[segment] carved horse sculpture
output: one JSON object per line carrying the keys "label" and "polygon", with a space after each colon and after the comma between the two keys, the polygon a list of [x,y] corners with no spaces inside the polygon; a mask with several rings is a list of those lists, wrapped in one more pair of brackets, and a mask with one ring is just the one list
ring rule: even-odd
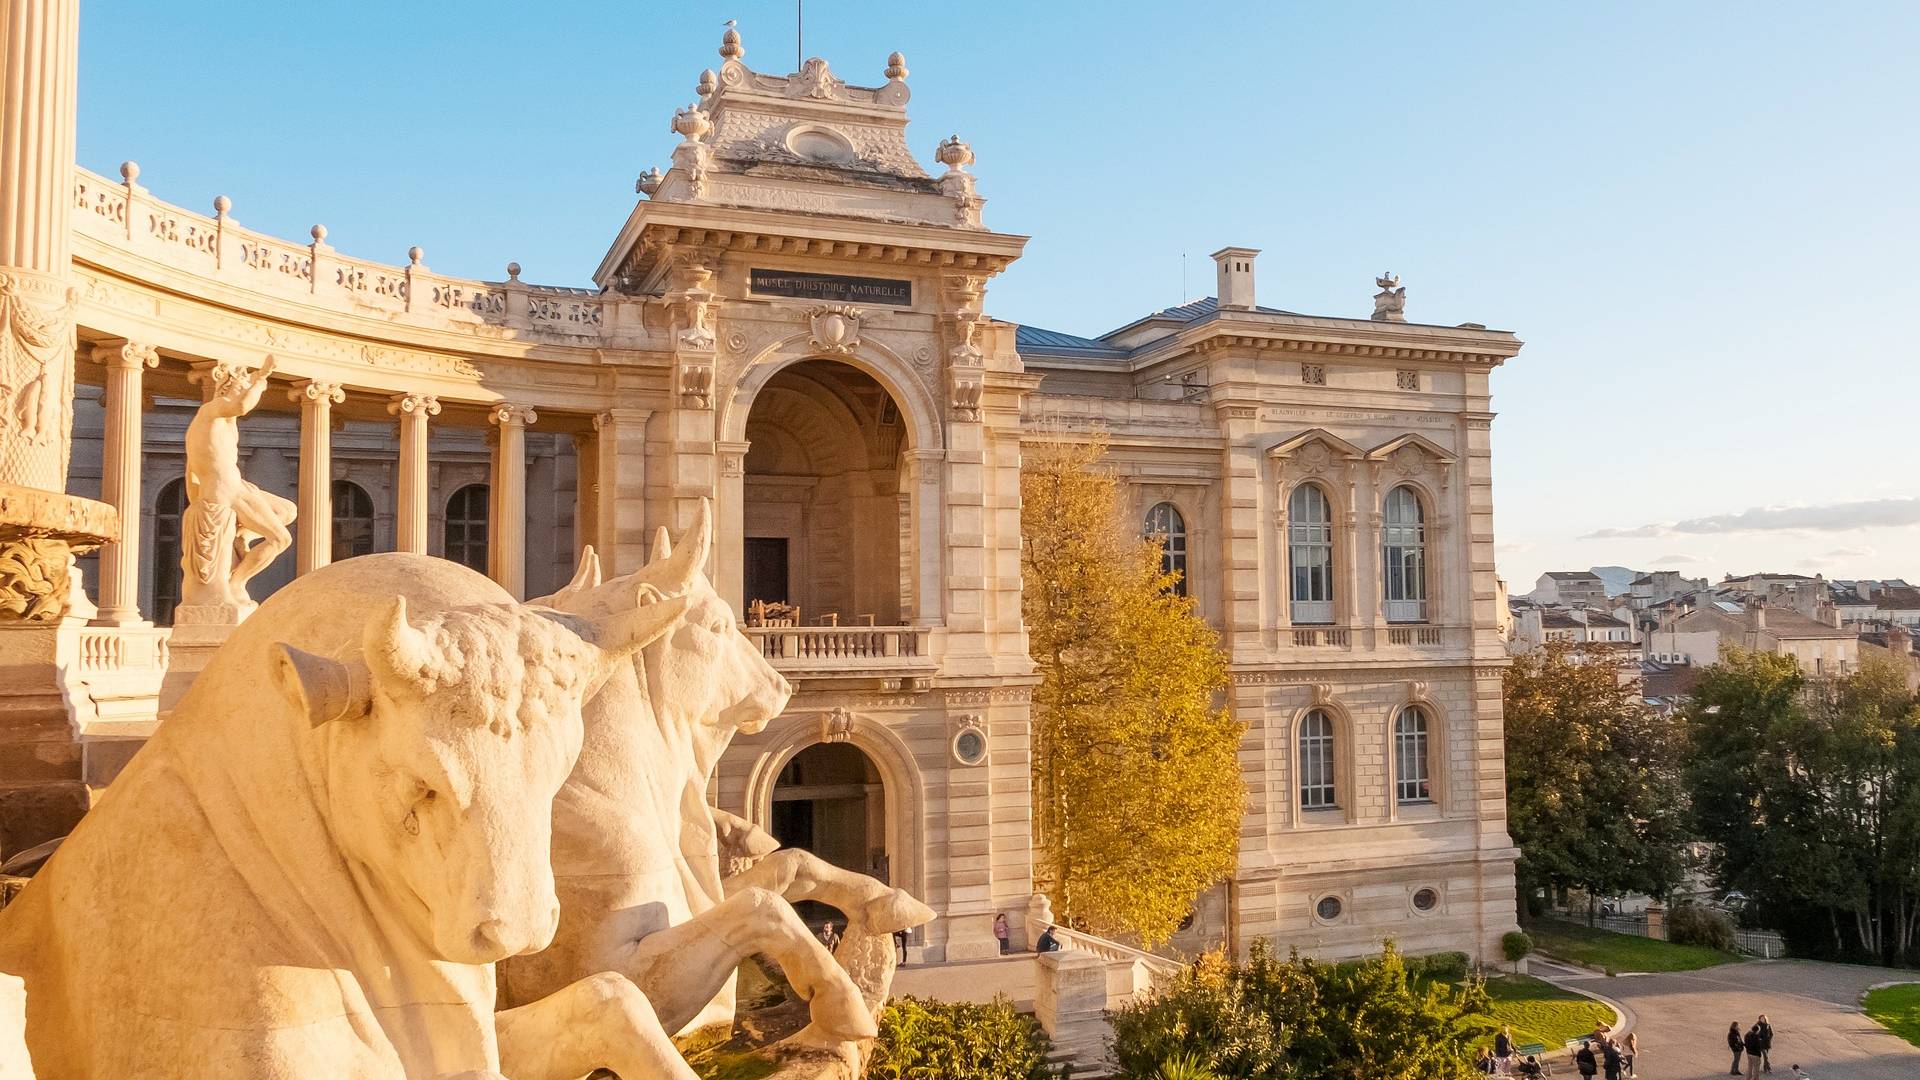
{"label": "carved horse sculpture", "polygon": [[[729,1018],[732,978],[740,961],[757,952],[772,957],[810,1007],[811,1023],[793,1038],[802,1045],[837,1050],[875,1035],[874,1005],[800,920],[790,902],[810,898],[836,906],[871,939],[931,921],[933,912],[904,892],[796,850],[775,850],[777,843],[749,823],[708,806],[706,791],[718,759],[737,731],[757,732],[783,710],[793,690],[738,627],[735,614],[702,573],[710,542],[710,509],[703,501],[697,521],[676,550],[661,529],[646,567],[603,586],[597,560],[589,549],[572,584],[542,602],[586,618],[640,589],[671,591],[687,580],[685,616],[673,632],[636,654],[628,670],[609,679],[585,707],[583,751],[554,804],[553,857],[563,915],[553,945],[542,953],[512,958],[499,967],[502,1007],[538,999],[595,971],[624,973],[643,991],[669,1032]],[[747,871],[723,878],[722,847],[759,857]]]}

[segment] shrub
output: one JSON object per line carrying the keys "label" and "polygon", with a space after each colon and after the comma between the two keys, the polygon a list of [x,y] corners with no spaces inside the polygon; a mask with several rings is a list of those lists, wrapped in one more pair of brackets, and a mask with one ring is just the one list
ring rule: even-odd
{"label": "shrub", "polygon": [[1287,1075],[1284,1062],[1285,1043],[1275,1019],[1250,998],[1242,972],[1216,954],[1209,954],[1176,977],[1166,988],[1149,999],[1125,1004],[1112,1013],[1115,1063],[1125,1080],[1158,1080],[1167,1065],[1177,1061],[1206,1070],[1220,1080],[1283,1080]]}
{"label": "shrub", "polygon": [[1153,1080],[1221,1080],[1218,1074],[1201,1064],[1198,1059],[1189,1055],[1180,1055],[1163,1062]]}
{"label": "shrub", "polygon": [[1055,1074],[1045,1061],[1050,1043],[1034,1021],[1015,1012],[1009,1000],[1002,995],[989,1004],[937,1002],[906,996],[892,1000],[880,1015],[879,1034],[866,1075],[873,1080],[1053,1080]]}
{"label": "shrub", "polygon": [[1531,937],[1523,931],[1517,930],[1505,933],[1501,939],[1501,946],[1504,957],[1511,963],[1516,965],[1533,951],[1534,943]]}
{"label": "shrub", "polygon": [[1729,916],[1724,911],[1692,903],[1682,903],[1672,906],[1667,915],[1667,940],[1675,944],[1704,946],[1725,952],[1735,951],[1734,927]]}
{"label": "shrub", "polygon": [[1465,952],[1445,952],[1405,958],[1404,963],[1409,979],[1422,982],[1457,983],[1464,981],[1469,973],[1470,959]]}

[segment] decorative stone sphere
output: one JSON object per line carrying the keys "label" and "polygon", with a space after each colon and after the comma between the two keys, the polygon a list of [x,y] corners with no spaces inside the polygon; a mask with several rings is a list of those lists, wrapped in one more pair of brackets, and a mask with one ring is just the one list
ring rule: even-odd
{"label": "decorative stone sphere", "polygon": [[958,171],[975,161],[975,156],[969,145],[960,140],[956,133],[937,145],[936,160],[948,166],[950,170]]}
{"label": "decorative stone sphere", "polygon": [[225,215],[230,211],[231,205],[231,200],[227,195],[217,195],[213,201],[213,206],[217,215]]}
{"label": "decorative stone sphere", "polygon": [[140,167],[137,162],[129,160],[122,163],[120,167],[120,173],[124,182],[131,184],[135,182],[140,174]]}
{"label": "decorative stone sphere", "polygon": [[509,280],[513,280],[517,281],[521,272],[521,265],[515,261],[508,263],[506,269]]}
{"label": "decorative stone sphere", "polygon": [[905,80],[909,74],[902,52],[896,51],[888,56],[887,67],[883,75],[889,80]]}
{"label": "decorative stone sphere", "polygon": [[328,234],[327,228],[321,224],[315,224],[310,230],[310,235],[315,243],[323,242]]}
{"label": "decorative stone sphere", "polygon": [[424,253],[422,247],[415,245],[408,248],[408,256],[410,265],[419,265],[422,261]]}

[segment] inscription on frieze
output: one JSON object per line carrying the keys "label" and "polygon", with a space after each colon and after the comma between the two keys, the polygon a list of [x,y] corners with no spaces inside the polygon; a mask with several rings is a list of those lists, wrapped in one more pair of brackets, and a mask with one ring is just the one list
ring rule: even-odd
{"label": "inscription on frieze", "polygon": [[906,308],[912,304],[912,284],[906,280],[882,279],[752,268],[749,277],[750,291],[755,294],[828,301],[858,302]]}

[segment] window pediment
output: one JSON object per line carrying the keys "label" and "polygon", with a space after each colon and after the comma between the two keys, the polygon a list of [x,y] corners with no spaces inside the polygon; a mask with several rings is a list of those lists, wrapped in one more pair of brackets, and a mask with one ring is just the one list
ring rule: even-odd
{"label": "window pediment", "polygon": [[1364,458],[1366,454],[1359,447],[1324,430],[1316,428],[1303,432],[1267,450],[1267,457],[1290,471],[1305,475],[1327,475]]}

